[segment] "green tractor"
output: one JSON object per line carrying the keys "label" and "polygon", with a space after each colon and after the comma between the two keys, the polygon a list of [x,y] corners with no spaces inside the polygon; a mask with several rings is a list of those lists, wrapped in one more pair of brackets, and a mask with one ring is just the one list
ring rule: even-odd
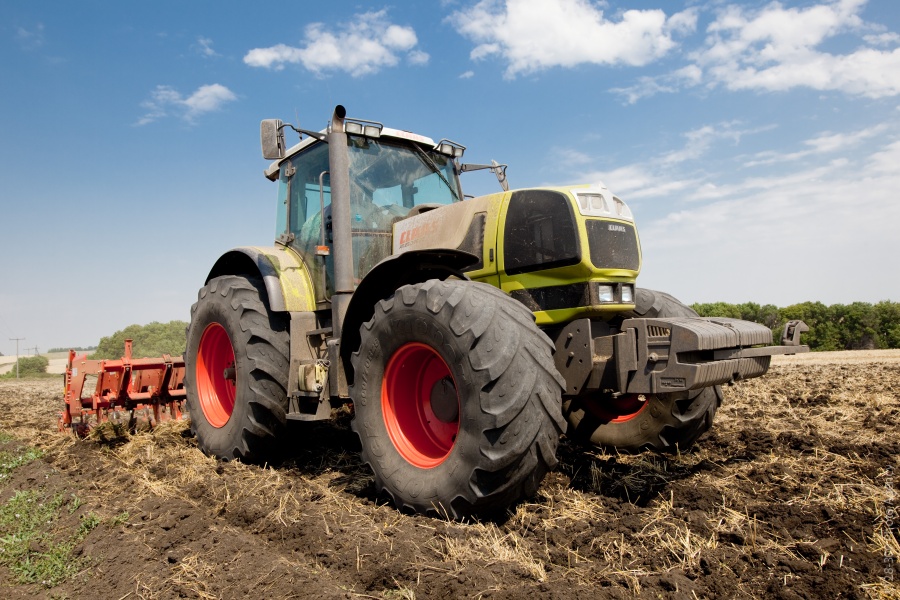
{"label": "green tractor", "polygon": [[[772,332],[764,326],[733,319],[702,318],[669,295],[634,287],[642,257],[632,214],[626,204],[602,185],[508,190],[504,164],[462,164],[463,146],[348,117],[338,105],[325,131],[306,131],[274,119],[261,122],[262,156],[274,161],[264,175],[278,184],[275,246],[234,248],[216,261],[192,308],[185,355],[187,402],[193,431],[202,450],[217,457],[261,463],[271,459],[292,421],[332,419],[332,410],[351,403],[364,460],[373,470],[376,487],[402,509],[457,517],[498,511],[536,491],[543,477],[555,464],[560,435],[624,452],[686,450],[710,425],[722,399],[719,384],[765,374],[772,355],[807,351],[798,340],[804,324],[790,322],[780,346],[771,346]],[[499,193],[474,198],[463,196],[459,174],[476,169],[491,169],[503,187]],[[299,132],[301,143],[286,149],[285,128]]]}

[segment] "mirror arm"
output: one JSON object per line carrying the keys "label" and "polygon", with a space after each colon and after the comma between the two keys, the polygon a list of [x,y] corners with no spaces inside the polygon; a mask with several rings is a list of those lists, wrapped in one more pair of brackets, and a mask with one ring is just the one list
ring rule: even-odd
{"label": "mirror arm", "polygon": [[500,164],[493,160],[491,165],[482,164],[475,164],[467,163],[459,165],[459,169],[460,173],[481,170],[489,170],[493,172],[504,191],[509,191],[509,187],[506,176],[507,164]]}
{"label": "mirror arm", "polygon": [[289,127],[300,135],[302,136],[304,134],[310,137],[312,137],[321,141],[327,141],[326,136],[320,133],[295,127],[291,123],[286,123],[282,125],[282,129],[285,127]]}

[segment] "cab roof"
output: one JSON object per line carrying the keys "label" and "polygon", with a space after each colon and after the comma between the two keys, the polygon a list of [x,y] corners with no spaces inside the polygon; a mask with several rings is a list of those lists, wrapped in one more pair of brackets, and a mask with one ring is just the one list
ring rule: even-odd
{"label": "cab roof", "polygon": [[[264,173],[267,179],[274,181],[278,178],[278,174],[280,169],[280,164],[302,151],[304,149],[321,141],[312,137],[307,137],[287,150],[284,158],[274,161],[265,169]],[[435,142],[429,137],[402,130],[383,127],[381,131],[380,137],[386,137],[411,141],[418,143],[429,148],[435,147]],[[327,130],[321,130],[320,133],[327,134]]]}

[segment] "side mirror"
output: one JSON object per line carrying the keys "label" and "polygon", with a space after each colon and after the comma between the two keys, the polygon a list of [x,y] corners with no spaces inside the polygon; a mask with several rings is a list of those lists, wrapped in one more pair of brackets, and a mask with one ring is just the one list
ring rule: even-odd
{"label": "side mirror", "polygon": [[276,160],[285,157],[286,147],[282,120],[272,119],[266,119],[261,122],[260,127],[260,140],[263,158],[270,160]]}
{"label": "side mirror", "polygon": [[499,183],[504,191],[509,191],[509,185],[507,180],[506,173],[507,165],[504,164],[502,165],[498,163],[494,159],[491,162],[492,167],[491,170],[495,175]]}

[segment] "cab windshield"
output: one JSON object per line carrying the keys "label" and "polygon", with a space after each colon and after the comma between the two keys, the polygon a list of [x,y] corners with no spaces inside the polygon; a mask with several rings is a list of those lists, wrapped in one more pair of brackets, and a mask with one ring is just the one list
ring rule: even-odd
{"label": "cab windshield", "polygon": [[[354,277],[358,282],[381,260],[390,255],[393,223],[406,217],[413,208],[425,204],[449,204],[463,198],[452,158],[422,148],[411,142],[348,136],[350,167],[350,195]],[[329,169],[327,144],[317,143],[282,164],[276,236],[288,231],[294,235],[293,245],[305,255],[309,267],[316,272],[322,268],[322,261],[313,259],[322,231],[322,218],[319,194],[319,174]],[[325,217],[326,245],[331,246],[330,223],[331,217],[329,177],[325,176],[323,182]],[[332,259],[325,260],[327,294],[332,293]]]}
{"label": "cab windshield", "polygon": [[424,150],[412,143],[402,145],[389,141],[350,136],[350,161],[351,203],[370,201],[379,206],[403,208],[407,212],[415,206],[427,203],[448,204],[461,198],[453,162],[449,157],[433,152]]}

